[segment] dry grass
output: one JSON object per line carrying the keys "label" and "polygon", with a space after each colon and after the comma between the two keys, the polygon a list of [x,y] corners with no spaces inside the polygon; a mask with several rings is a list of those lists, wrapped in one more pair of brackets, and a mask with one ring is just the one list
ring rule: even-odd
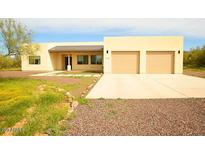
{"label": "dry grass", "polygon": [[[59,124],[59,122],[68,118],[68,112],[70,109],[68,104],[66,100],[65,92],[68,91],[75,96],[80,97],[80,95],[86,88],[90,84],[94,81],[94,78],[88,77],[82,77],[78,78],[79,82],[76,83],[64,84],[43,80],[27,78],[0,78],[0,120],[0,128],[3,128],[0,132],[1,135],[7,133],[7,135],[34,135],[38,134],[57,135],[61,135],[66,127]],[[10,132],[2,131],[7,129],[14,127],[25,118],[26,123],[20,123],[23,125],[18,125],[21,129],[17,132]],[[62,88],[64,90],[58,90]]]}
{"label": "dry grass", "polygon": [[194,68],[187,68],[185,67],[183,71],[184,74],[197,77],[205,78],[205,68],[204,67]]}

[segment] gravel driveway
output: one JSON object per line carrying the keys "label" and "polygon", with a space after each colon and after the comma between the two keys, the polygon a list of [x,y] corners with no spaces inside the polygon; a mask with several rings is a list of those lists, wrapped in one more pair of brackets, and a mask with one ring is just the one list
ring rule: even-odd
{"label": "gravel driveway", "polygon": [[91,100],[88,105],[78,105],[76,112],[76,117],[69,121],[69,128],[66,133],[66,135],[74,135],[78,136],[83,135],[144,135],[205,135],[205,99],[199,99],[190,98],[188,99],[158,99],[136,100]]}

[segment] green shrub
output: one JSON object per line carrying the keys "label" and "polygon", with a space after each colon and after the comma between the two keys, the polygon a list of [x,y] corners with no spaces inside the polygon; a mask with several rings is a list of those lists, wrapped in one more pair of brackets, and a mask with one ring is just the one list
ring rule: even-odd
{"label": "green shrub", "polygon": [[191,67],[205,67],[205,46],[201,47],[199,47],[191,49],[190,52],[184,52],[184,66]]}
{"label": "green shrub", "polygon": [[20,57],[12,58],[8,56],[4,56],[0,55],[0,68],[1,70],[6,69],[14,69],[22,67],[21,66],[21,61]]}
{"label": "green shrub", "polygon": [[82,97],[81,97],[77,98],[77,99],[79,103],[79,104],[84,105],[88,104],[89,102],[86,98]]}

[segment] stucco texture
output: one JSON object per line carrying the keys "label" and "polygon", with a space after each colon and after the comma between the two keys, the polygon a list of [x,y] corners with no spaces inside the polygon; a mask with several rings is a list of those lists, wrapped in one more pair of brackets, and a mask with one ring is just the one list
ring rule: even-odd
{"label": "stucco texture", "polygon": [[[118,51],[116,52],[123,51],[121,52],[128,51],[140,51],[140,66],[139,70],[140,74],[143,74],[147,72],[146,69],[146,55],[147,51],[155,51],[170,52],[170,51],[174,52],[174,69],[173,73],[182,73],[183,71],[183,37],[177,36],[146,36],[138,37],[132,36],[134,37],[105,37],[104,40],[104,73],[112,73],[112,52]],[[123,58],[122,60],[125,64],[126,62],[123,61]],[[180,51],[180,53],[177,52]]]}
{"label": "stucco texture", "polygon": [[[164,67],[162,72],[156,72],[159,73],[168,73],[181,74],[183,71],[183,37],[179,36],[150,36],[138,37],[134,36],[132,37],[105,37],[103,42],[76,42],[54,43],[43,43],[39,44],[41,49],[34,54],[41,57],[41,65],[30,65],[29,63],[28,56],[22,56],[22,70],[35,70],[44,71],[63,70],[63,56],[68,55],[72,56],[73,66],[72,68],[75,70],[98,70],[102,71],[106,74],[113,73],[117,73],[111,69],[113,69],[112,53],[117,52],[124,52],[125,56],[120,59],[114,61],[117,64],[114,69],[118,70],[122,73],[127,73],[126,71],[120,70],[120,67],[126,69],[130,69],[132,74],[134,72],[141,74],[150,73],[146,66],[149,62],[147,60],[147,53],[152,51],[155,52],[173,52],[173,60],[167,59],[169,61],[173,61],[170,64],[166,63],[161,63],[162,62],[167,60],[163,58],[163,54],[155,60],[160,63],[159,67]],[[96,54],[99,55],[103,55],[103,65],[90,65],[92,64],[84,65],[77,65],[77,54],[86,53],[84,54],[89,55],[89,63],[90,61],[90,55],[94,54],[98,51],[79,51],[71,52],[73,51],[55,52],[50,52],[48,51],[56,46],[71,46],[74,45],[78,46],[89,45],[97,45],[104,46],[103,51]],[[132,63],[133,58],[128,58],[129,53],[135,51],[139,52],[139,58]],[[171,71],[164,70],[166,66],[171,68]],[[136,68],[136,71],[131,70]],[[136,66],[133,65],[136,63]],[[131,67],[132,69],[128,68]]]}

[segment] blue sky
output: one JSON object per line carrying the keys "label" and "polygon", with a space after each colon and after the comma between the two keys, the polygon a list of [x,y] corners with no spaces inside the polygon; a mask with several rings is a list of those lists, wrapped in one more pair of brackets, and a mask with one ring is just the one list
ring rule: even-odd
{"label": "blue sky", "polygon": [[151,35],[158,36],[169,36],[167,35],[176,36],[184,36],[184,49],[187,50],[194,47],[205,45],[205,19],[201,18],[188,19],[176,18],[178,19],[166,18],[147,19],[139,18],[140,19],[132,18],[122,19],[118,18],[110,19],[98,19],[90,18],[78,19],[74,18],[64,19],[55,19],[51,18],[47,19],[17,19],[25,24],[34,31],[34,42],[51,42],[84,41],[103,41],[103,36],[147,36]]}

